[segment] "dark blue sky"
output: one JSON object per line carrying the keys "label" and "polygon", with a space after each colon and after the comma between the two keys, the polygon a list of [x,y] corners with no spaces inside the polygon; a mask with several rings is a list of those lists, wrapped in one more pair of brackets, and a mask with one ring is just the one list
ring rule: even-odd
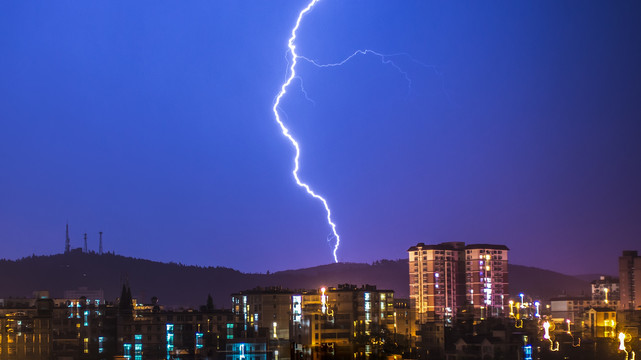
{"label": "dark blue sky", "polygon": [[[401,74],[375,57],[358,57],[339,68],[319,69],[302,62],[298,68],[311,102],[306,100],[297,81],[282,104],[289,127],[302,146],[301,177],[329,200],[343,243],[338,253],[340,261],[360,262],[405,257],[407,248],[419,242],[457,241],[507,244],[511,262],[573,273],[616,272],[616,258],[624,248],[641,250],[641,5],[634,1],[438,2],[428,1],[322,0],[303,22],[297,43],[300,54],[324,63],[338,61],[360,48],[389,54],[407,53],[429,66],[423,66],[402,55],[393,59],[411,77],[411,87]],[[291,174],[293,150],[272,119],[271,104],[287,72],[286,44],[295,19],[306,1],[106,1],[4,2],[0,4],[0,232],[2,258],[62,252],[65,222],[70,222],[73,247],[81,247],[81,233],[89,232],[90,248],[97,249],[97,231],[104,231],[105,249],[124,255],[189,264],[230,266],[244,271],[273,271],[332,262],[324,209],[294,184]]]}

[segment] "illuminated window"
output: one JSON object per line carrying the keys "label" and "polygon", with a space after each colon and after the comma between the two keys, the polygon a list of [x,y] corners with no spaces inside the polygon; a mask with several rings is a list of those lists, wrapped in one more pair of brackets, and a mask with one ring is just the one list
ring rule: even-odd
{"label": "illuminated window", "polygon": [[126,359],[131,359],[131,344],[126,343],[124,344],[123,345],[123,354]]}
{"label": "illuminated window", "polygon": [[88,326],[88,321],[89,311],[84,311],[84,326]]}
{"label": "illuminated window", "polygon": [[174,349],[174,325],[172,324],[166,324],[166,337],[167,347],[166,345],[167,352],[167,356],[169,359],[170,354]]}
{"label": "illuminated window", "polygon": [[142,344],[135,344],[134,347],[134,359],[137,360],[142,360]]}
{"label": "illuminated window", "polygon": [[137,333],[134,337],[135,341],[134,348],[134,359],[137,360],[142,360],[142,347],[143,349],[142,340],[142,335]]}
{"label": "illuminated window", "polygon": [[229,323],[226,325],[227,329],[227,339],[233,339],[233,324]]}

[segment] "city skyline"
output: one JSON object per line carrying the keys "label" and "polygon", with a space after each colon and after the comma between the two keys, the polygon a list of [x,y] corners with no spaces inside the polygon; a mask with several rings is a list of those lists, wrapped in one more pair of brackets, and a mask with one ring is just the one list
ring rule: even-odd
{"label": "city skyline", "polygon": [[[402,71],[374,56],[357,56],[340,68],[316,68],[304,62],[282,105],[284,120],[301,143],[301,178],[329,200],[342,242],[338,261],[357,262],[404,258],[409,245],[451,242],[503,244],[510,248],[510,262],[573,274],[618,272],[615,259],[623,250],[637,250],[641,232],[641,109],[637,103],[641,95],[641,5],[542,1],[535,4],[442,4],[419,2],[321,0],[301,25],[297,47],[299,54],[322,63],[338,62],[358,50],[371,49],[389,56]],[[287,71],[287,38],[305,1],[275,4],[268,1],[246,3],[222,1],[185,4],[108,2],[55,4],[0,4],[0,39],[7,55],[0,60],[0,111],[4,120],[0,134],[1,197],[0,234],[5,259],[63,252],[65,223],[70,225],[72,247],[83,247],[82,233],[89,233],[89,249],[98,249],[98,231],[103,231],[104,250],[129,256],[207,266],[225,266],[252,273],[308,267],[333,262],[323,207],[297,187],[291,176],[293,151],[274,123],[270,108]]]}

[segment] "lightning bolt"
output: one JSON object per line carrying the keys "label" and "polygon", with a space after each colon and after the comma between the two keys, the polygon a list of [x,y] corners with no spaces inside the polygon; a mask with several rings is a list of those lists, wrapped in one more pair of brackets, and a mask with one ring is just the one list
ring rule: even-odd
{"label": "lightning bolt", "polygon": [[331,228],[332,232],[328,238],[328,243],[334,237],[336,241],[333,251],[334,262],[338,262],[337,253],[340,243],[340,237],[336,229],[336,224],[332,221],[330,208],[326,199],[313,191],[309,185],[301,181],[298,173],[299,169],[300,149],[299,145],[281,119],[281,113],[286,116],[283,110],[279,108],[281,103],[282,98],[286,95],[287,89],[296,78],[300,81],[301,91],[307,100],[313,103],[315,102],[309,98],[304,88],[302,78],[296,74],[296,66],[299,59],[307,62],[318,68],[329,68],[343,65],[358,55],[373,55],[379,57],[382,63],[393,67],[405,78],[408,84],[408,89],[411,89],[411,80],[408,74],[403,69],[390,59],[391,57],[404,56],[424,67],[432,67],[421,62],[404,53],[387,55],[368,49],[356,51],[341,61],[334,63],[323,64],[304,56],[297,54],[295,42],[296,38],[296,33],[304,16],[309,13],[320,0],[312,0],[299,14],[288,41],[289,54],[292,60],[288,59],[288,75],[274,101],[272,110],[276,121],[280,127],[282,133],[291,143],[295,149],[294,166],[292,173],[297,185],[305,189],[308,194],[321,201],[326,211],[327,217],[327,221]]}
{"label": "lightning bolt", "polygon": [[297,185],[305,189],[308,194],[321,201],[326,211],[327,217],[327,221],[331,227],[333,236],[337,239],[333,251],[334,262],[338,262],[337,253],[340,243],[340,237],[336,229],[336,224],[332,221],[330,209],[327,200],[312,190],[309,185],[301,181],[298,174],[299,168],[300,149],[299,145],[281,119],[279,112],[279,107],[282,99],[287,92],[287,89],[296,77],[295,70],[299,57],[296,53],[295,48],[296,33],[304,16],[309,13],[319,0],[312,0],[299,14],[295,25],[292,30],[288,43],[289,52],[291,55],[291,60],[289,68],[289,75],[286,80],[281,86],[279,93],[276,97],[272,108],[276,121],[280,127],[282,133],[291,143],[295,149],[294,166],[292,173]]}

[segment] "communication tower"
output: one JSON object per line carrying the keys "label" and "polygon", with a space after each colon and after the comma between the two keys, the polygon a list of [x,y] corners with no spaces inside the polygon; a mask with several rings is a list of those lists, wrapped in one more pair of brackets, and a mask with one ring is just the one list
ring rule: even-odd
{"label": "communication tower", "polygon": [[66,234],[65,249],[65,253],[68,253],[70,250],[70,243],[69,230],[69,226],[67,222],[66,227]]}

